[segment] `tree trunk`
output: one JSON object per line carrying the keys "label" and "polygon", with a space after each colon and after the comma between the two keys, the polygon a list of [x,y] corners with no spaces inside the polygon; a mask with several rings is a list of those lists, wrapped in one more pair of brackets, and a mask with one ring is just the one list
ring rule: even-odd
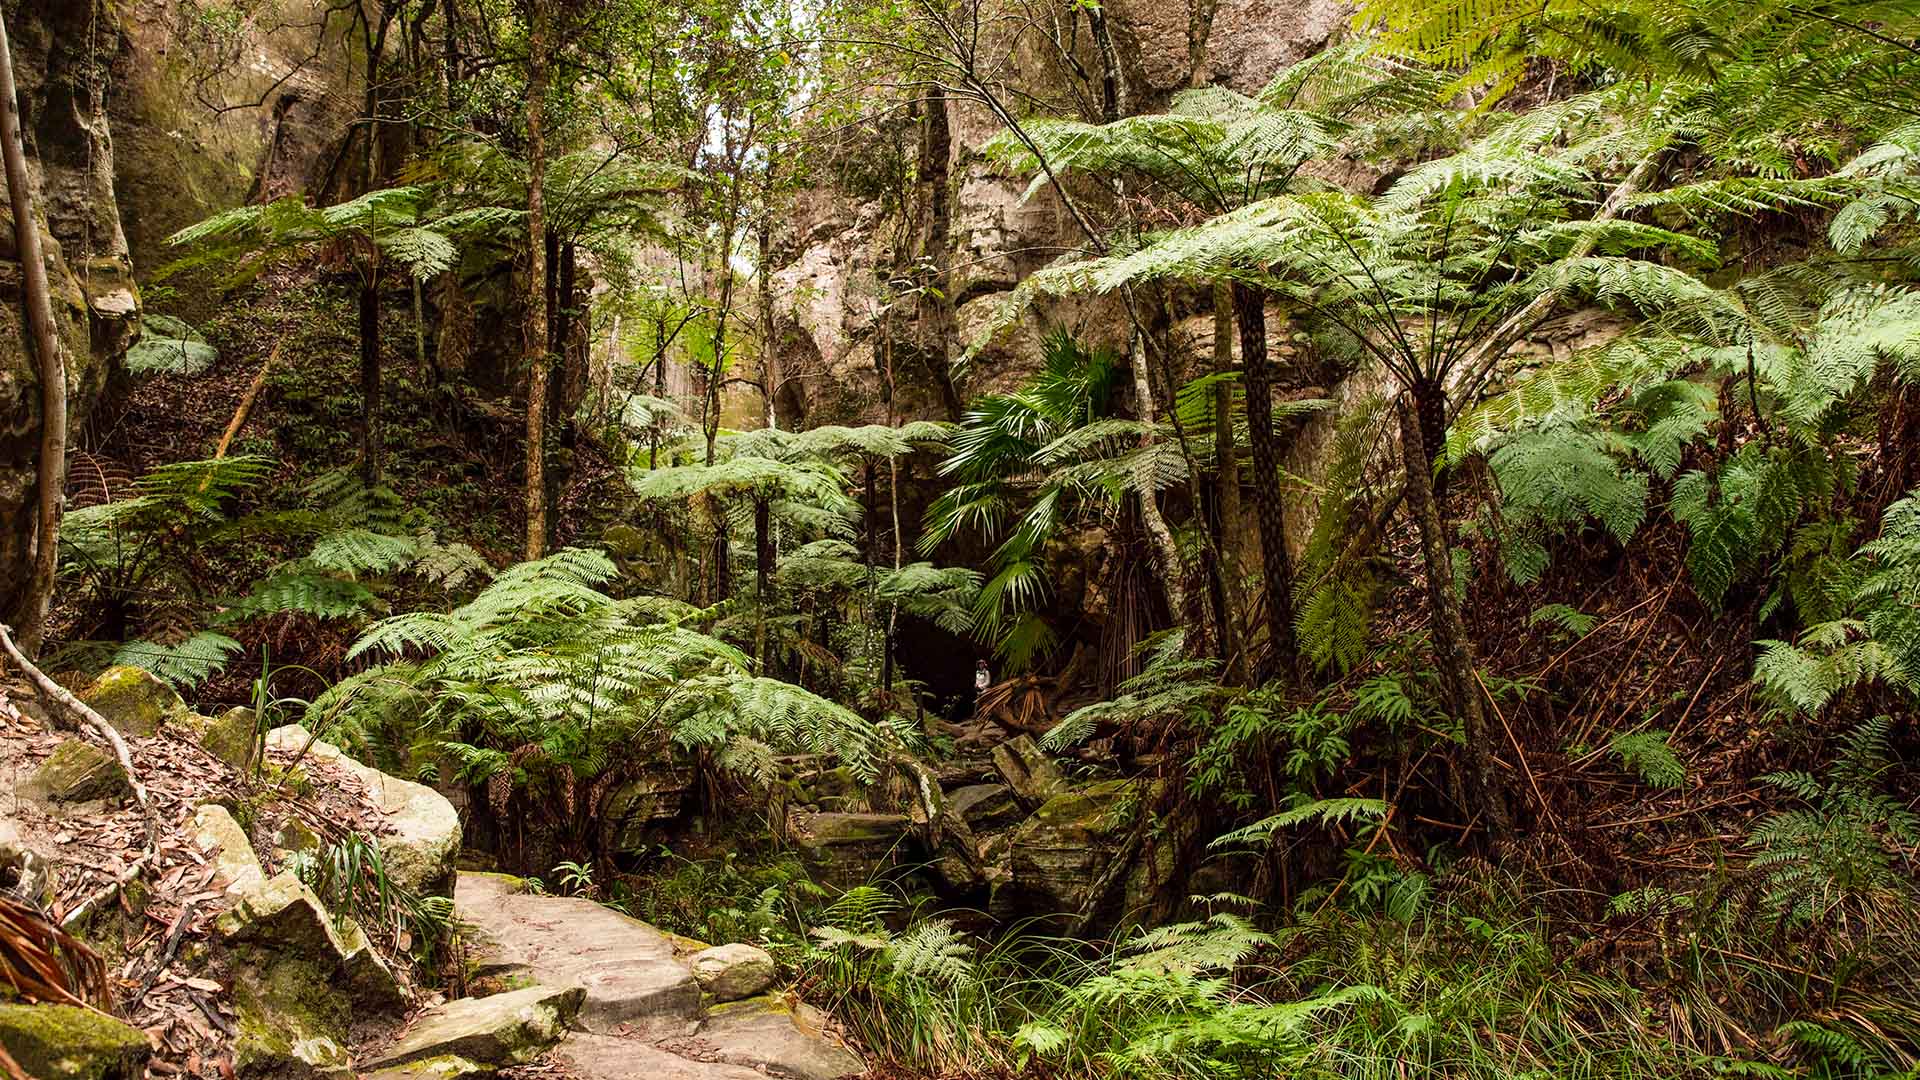
{"label": "tree trunk", "polygon": [[1497,838],[1509,834],[1512,822],[1504,791],[1494,770],[1492,741],[1479,691],[1471,643],[1466,630],[1462,605],[1453,583],[1452,564],[1445,529],[1433,492],[1430,454],[1425,443],[1421,416],[1435,396],[1444,411],[1444,390],[1430,384],[1414,389],[1415,404],[1400,410],[1406,498],[1418,528],[1431,612],[1434,656],[1448,708],[1462,726],[1465,743],[1466,807],[1484,809],[1491,830]]}
{"label": "tree trunk", "polygon": [[546,231],[544,209],[544,184],[546,157],[544,134],[544,101],[548,80],[548,0],[529,0],[529,75],[526,114],[528,137],[528,218],[529,258],[525,344],[528,367],[528,395],[526,417],[526,558],[532,560],[544,557],[547,537],[545,473],[546,418],[550,359],[548,336]]}
{"label": "tree trunk", "polygon": [[773,548],[769,498],[757,496],[754,501],[754,516],[756,567],[756,638],[755,655],[759,674],[766,674],[766,624],[768,609],[772,601],[772,578]]}
{"label": "tree trunk", "polygon": [[24,152],[11,54],[3,14],[0,14],[0,149],[10,200],[17,253],[20,259],[26,319],[39,379],[42,433],[37,471],[37,518],[34,545],[34,561],[26,591],[11,617],[17,619],[21,651],[29,658],[37,657],[42,642],[57,570],[59,528],[64,502],[67,442],[67,367],[55,324]]}
{"label": "tree trunk", "polygon": [[[1230,673],[1244,679],[1244,657],[1240,642],[1243,614],[1247,610],[1237,546],[1242,518],[1240,466],[1236,441],[1232,383],[1224,380],[1214,386],[1215,489],[1205,518],[1217,564],[1211,571],[1213,599],[1221,619],[1221,648]],[[1234,324],[1231,288],[1222,282],[1213,289],[1214,320],[1213,371],[1223,376],[1234,371],[1233,344]]]}
{"label": "tree trunk", "polygon": [[381,336],[379,318],[378,255],[368,255],[362,268],[362,278],[358,301],[358,327],[360,342],[360,371],[363,406],[361,453],[361,479],[368,488],[379,486],[383,479],[383,436],[381,418],[383,389],[380,366]]}
{"label": "tree trunk", "polygon": [[1251,286],[1234,282],[1230,289],[1239,330],[1253,478],[1254,507],[1260,542],[1270,648],[1268,659],[1259,672],[1264,679],[1296,670],[1297,649],[1294,637],[1292,595],[1294,574],[1286,534],[1284,504],[1280,487],[1280,448],[1273,432],[1271,392],[1275,376],[1267,345],[1263,294]]}
{"label": "tree trunk", "polygon": [[929,270],[923,279],[920,300],[922,331],[928,342],[927,362],[950,421],[959,422],[964,415],[964,404],[953,381],[950,348],[954,325],[954,301],[949,282],[951,211],[949,198],[951,145],[951,132],[946,96],[937,84],[928,91],[919,170],[925,190],[923,196],[927,211],[923,254]]}
{"label": "tree trunk", "polygon": [[[1157,493],[1151,490],[1137,491],[1140,503],[1143,523],[1154,545],[1169,613],[1176,620],[1191,621],[1196,613],[1189,610],[1184,584],[1188,576],[1185,561],[1158,505]],[[1143,424],[1151,426],[1155,421],[1155,408],[1147,367],[1144,334],[1137,333],[1130,351],[1138,418]],[[1151,434],[1142,433],[1141,446],[1150,446],[1154,442]],[[1204,633],[1204,623],[1194,628]]]}
{"label": "tree trunk", "polygon": [[765,426],[770,429],[779,429],[777,401],[782,375],[775,336],[775,324],[770,276],[770,205],[763,208],[757,230],[757,263],[756,270],[761,359],[761,377]]}

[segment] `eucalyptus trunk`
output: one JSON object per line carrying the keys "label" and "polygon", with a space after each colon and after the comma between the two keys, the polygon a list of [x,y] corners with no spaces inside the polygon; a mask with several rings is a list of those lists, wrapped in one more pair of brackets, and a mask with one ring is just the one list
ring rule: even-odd
{"label": "eucalyptus trunk", "polygon": [[528,143],[528,213],[529,265],[527,277],[525,347],[528,371],[526,418],[526,534],[525,555],[530,561],[544,557],[547,539],[545,469],[546,418],[549,376],[547,257],[544,194],[546,163],[544,103],[548,81],[548,0],[529,0],[528,80],[526,112]]}

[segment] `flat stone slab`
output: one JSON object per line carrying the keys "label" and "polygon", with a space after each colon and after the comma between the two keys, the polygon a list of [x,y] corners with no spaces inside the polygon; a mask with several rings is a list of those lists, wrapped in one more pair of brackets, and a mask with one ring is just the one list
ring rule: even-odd
{"label": "flat stone slab", "polygon": [[657,1047],[641,1038],[581,1033],[570,1037],[559,1049],[558,1056],[569,1064],[578,1075],[596,1080],[766,1080],[766,1074],[744,1066],[715,1061],[693,1060]]}
{"label": "flat stone slab", "polygon": [[577,986],[536,986],[486,997],[458,999],[424,1012],[398,1041],[361,1063],[364,1069],[379,1070],[442,1058],[458,1058],[485,1066],[502,1066],[529,1062],[561,1039],[580,1004],[583,991]]}
{"label": "flat stone slab", "polygon": [[304,752],[303,757],[337,766],[359,778],[372,802],[381,810],[392,833],[379,837],[387,873],[393,882],[417,894],[446,895],[453,879],[455,859],[461,844],[461,828],[457,812],[446,798],[428,786],[388,775],[363,764],[329,743],[315,739],[300,725],[287,725],[270,730],[265,739],[269,750],[291,755]]}
{"label": "flat stone slab", "polygon": [[476,952],[482,957],[479,975],[520,975],[542,984],[583,986],[586,995],[577,1022],[589,1032],[606,1034],[623,1024],[640,1031],[682,1030],[702,1017],[701,989],[687,966],[676,960],[672,940],[655,928],[586,899],[527,894],[518,879],[496,874],[460,873],[455,892],[455,916],[477,932]]}
{"label": "flat stone slab", "polygon": [[711,1047],[718,1060],[793,1080],[838,1080],[865,1072],[867,1067],[859,1056],[827,1040],[823,1032],[825,1017],[812,1007],[768,995],[716,1006],[687,1044],[690,1050]]}

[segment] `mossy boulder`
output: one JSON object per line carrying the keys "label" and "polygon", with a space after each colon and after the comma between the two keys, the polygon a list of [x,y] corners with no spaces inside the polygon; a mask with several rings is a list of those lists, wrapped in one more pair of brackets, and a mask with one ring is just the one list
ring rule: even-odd
{"label": "mossy boulder", "polygon": [[257,715],[252,708],[238,706],[228,710],[205,726],[199,738],[201,748],[237,770],[244,772],[253,768],[258,747],[257,730]]}
{"label": "mossy boulder", "polygon": [[77,1007],[58,1005],[0,1005],[0,1044],[28,1075],[40,1080],[140,1080],[150,1049],[145,1033],[99,1013]]}
{"label": "mossy boulder", "polygon": [[387,775],[348,756],[339,747],[313,738],[304,727],[288,724],[266,734],[268,748],[285,753],[304,753],[304,759],[333,765],[352,774],[364,787],[368,797],[384,815],[386,828],[380,837],[386,871],[393,884],[419,895],[451,896],[462,833],[459,816],[447,798],[425,785]]}
{"label": "mossy boulder", "polygon": [[101,673],[80,697],[124,736],[146,738],[155,737],[169,719],[186,717],[188,710],[178,693],[152,673],[130,666],[116,665]]}
{"label": "mossy boulder", "polygon": [[825,1034],[826,1016],[810,1006],[774,996],[761,996],[714,1007],[701,1024],[696,1038],[716,1048],[713,1054],[719,1061],[794,1080],[836,1080],[866,1072],[866,1065],[858,1055],[830,1040]]}
{"label": "mossy boulder", "polygon": [[1140,789],[1128,780],[1112,780],[1071,789],[1048,800],[1011,834],[1007,850],[1015,893],[1028,905],[1048,913],[1075,914],[1102,899],[1093,895],[1121,845],[1117,842],[1132,820]]}
{"label": "mossy boulder", "polygon": [[35,801],[50,804],[67,804],[121,799],[131,795],[131,787],[125,772],[111,753],[84,742],[70,740],[59,745],[21,786],[20,794]]}
{"label": "mossy boulder", "polygon": [[357,1009],[396,1013],[405,1008],[406,997],[391,969],[372,946],[363,929],[351,919],[342,919],[339,936],[346,950],[340,961],[338,980]]}
{"label": "mossy boulder", "polygon": [[992,750],[992,758],[999,773],[1022,805],[1030,809],[1039,807],[1056,796],[1068,790],[1068,782],[1059,769],[1030,736],[1022,735],[998,745]]}
{"label": "mossy boulder", "polygon": [[256,945],[286,956],[296,957],[334,966],[346,955],[347,948],[333,927],[330,916],[317,896],[291,872],[284,872],[253,888],[241,891],[239,901],[216,919],[216,929],[222,937],[233,944]]}
{"label": "mossy boulder", "polygon": [[896,867],[908,852],[910,819],[902,814],[822,812],[803,815],[798,819],[796,842],[821,879],[835,885],[848,886],[861,884]]}
{"label": "mossy boulder", "polygon": [[235,1074],[242,1080],[258,1077],[325,1077],[349,1080],[356,1075],[347,1049],[350,1015],[348,1001],[331,987],[331,966],[265,949],[247,949],[238,958],[232,996],[237,1013],[234,1059]]}
{"label": "mossy boulder", "polygon": [[557,1042],[579,1011],[586,992],[582,987],[535,986],[492,996],[451,1001],[422,1014],[400,1040],[379,1053],[365,1065],[375,1069],[385,1069],[452,1056],[487,1066],[504,1066],[529,1062]]}
{"label": "mossy boulder", "polygon": [[704,949],[689,958],[689,965],[695,978],[704,992],[717,1002],[731,1002],[762,993],[772,984],[777,974],[777,965],[772,955],[760,948],[742,942]]}
{"label": "mossy boulder", "polygon": [[1024,815],[1011,788],[1006,784],[969,784],[946,795],[946,801],[949,811],[962,820],[977,833],[981,833],[1009,827],[1019,822]]}

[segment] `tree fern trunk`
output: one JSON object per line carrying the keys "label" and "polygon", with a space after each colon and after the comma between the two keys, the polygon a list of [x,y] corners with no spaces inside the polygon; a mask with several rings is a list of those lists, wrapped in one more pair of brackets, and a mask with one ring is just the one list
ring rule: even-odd
{"label": "tree fern trunk", "polygon": [[362,270],[362,281],[358,299],[358,322],[360,353],[360,371],[363,415],[360,453],[362,481],[370,488],[379,485],[383,478],[383,437],[381,429],[382,385],[380,366],[381,343],[379,317],[378,266],[370,255]]}
{"label": "tree fern trunk", "polygon": [[1267,346],[1263,295],[1253,287],[1236,283],[1231,288],[1241,348],[1253,481],[1254,508],[1259,531],[1270,653],[1259,673],[1264,679],[1295,670],[1297,659],[1292,601],[1293,567],[1287,545],[1284,504],[1280,487],[1280,448],[1273,432],[1272,409],[1273,367]]}
{"label": "tree fern trunk", "polygon": [[756,639],[755,654],[760,674],[766,674],[766,622],[769,606],[772,602],[772,588],[771,581],[773,554],[770,514],[770,498],[756,496],[754,503],[755,552],[756,556]]}
{"label": "tree fern trunk", "polygon": [[[1240,492],[1241,478],[1235,435],[1232,385],[1224,380],[1214,387],[1215,483],[1214,496],[1204,518],[1216,558],[1209,571],[1213,600],[1220,617],[1222,657],[1231,675],[1244,680],[1244,653],[1239,634],[1246,608],[1237,545],[1242,517]],[[1230,287],[1223,282],[1214,287],[1214,372],[1221,374],[1233,372],[1233,303]]]}
{"label": "tree fern trunk", "polygon": [[1449,546],[1432,483],[1432,458],[1425,441],[1422,419],[1427,397],[1438,397],[1444,415],[1444,391],[1437,384],[1414,388],[1414,407],[1400,409],[1406,500],[1417,524],[1427,582],[1435,661],[1449,709],[1462,726],[1465,742],[1465,810],[1482,809],[1496,838],[1509,834],[1512,826],[1511,815],[1493,763],[1493,738],[1481,700],[1471,643],[1466,630],[1462,603],[1454,586]]}

